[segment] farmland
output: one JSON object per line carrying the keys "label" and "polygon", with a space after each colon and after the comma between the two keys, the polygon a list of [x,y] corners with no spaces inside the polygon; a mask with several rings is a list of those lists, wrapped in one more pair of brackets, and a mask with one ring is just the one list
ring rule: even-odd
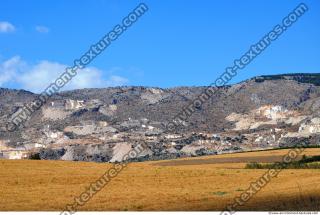
{"label": "farmland", "polygon": [[[123,211],[194,210],[222,210],[238,196],[249,187],[250,183],[261,177],[266,170],[260,169],[244,169],[247,162],[271,162],[280,161],[282,156],[287,153],[289,149],[276,150],[230,154],[171,160],[130,163],[118,176],[114,178],[86,204],[78,209],[83,211],[93,210],[102,211],[106,210]],[[0,211],[19,211],[26,210],[35,211],[42,210],[49,211],[64,210],[66,204],[73,202],[73,198],[81,194],[88,186],[99,178],[113,164],[105,163],[56,161],[18,160],[0,160]],[[238,210],[319,210],[320,188],[318,181],[320,181],[320,169],[285,169],[266,186]],[[309,156],[320,154],[320,148],[308,148],[302,153]]]}

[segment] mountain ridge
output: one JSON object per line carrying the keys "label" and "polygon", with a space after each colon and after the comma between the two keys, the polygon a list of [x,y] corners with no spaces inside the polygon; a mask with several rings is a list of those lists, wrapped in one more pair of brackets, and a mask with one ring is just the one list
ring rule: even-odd
{"label": "mountain ridge", "polygon": [[[316,83],[318,87],[320,84],[320,73],[283,73],[283,74],[261,75],[255,76],[236,83],[225,85],[227,86],[231,86],[235,85],[254,80],[262,81],[269,80],[292,80],[303,83],[308,83],[312,84]],[[106,87],[98,88],[83,88],[79,89],[67,90],[56,93],[57,94],[73,91],[82,90],[90,90],[109,89],[130,88],[156,88],[164,90],[167,90],[179,88],[202,88],[209,87],[209,85],[195,86],[187,86],[187,85],[168,87],[149,86],[137,85],[125,85],[121,86]],[[0,87],[0,92],[5,91],[23,92],[25,93],[39,95],[39,93],[35,93],[24,89],[6,88]],[[313,82],[309,82],[306,80],[310,80],[310,79],[315,81]]]}
{"label": "mountain ridge", "polygon": [[[194,156],[221,153],[292,146],[302,141],[312,145],[319,145],[320,133],[320,87],[318,83],[319,74],[307,74],[303,75],[299,73],[274,76],[255,77],[242,82],[224,87],[216,88],[216,92],[200,107],[189,106],[208,87],[179,87],[169,88],[130,86],[76,90],[60,92],[49,98],[46,104],[28,119],[23,128],[18,129],[13,132],[8,132],[5,125],[13,114],[36,98],[36,94],[24,91],[11,90],[0,90],[0,152],[5,154],[16,150],[22,147],[26,148],[23,153],[28,157],[33,153],[38,153],[41,159],[52,159],[94,161],[104,162],[118,160],[117,152],[122,152],[141,143],[148,145],[148,152],[138,159],[143,160],[165,159],[186,156]],[[196,110],[188,117],[182,117],[175,130],[169,132],[165,126],[174,120],[179,113],[183,113],[190,107]]]}

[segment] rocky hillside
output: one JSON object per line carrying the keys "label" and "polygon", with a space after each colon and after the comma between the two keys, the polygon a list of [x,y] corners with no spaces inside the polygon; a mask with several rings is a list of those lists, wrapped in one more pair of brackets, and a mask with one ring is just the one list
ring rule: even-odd
{"label": "rocky hillside", "polygon": [[139,160],[154,159],[164,159],[185,156],[193,156],[289,146],[296,144],[302,141],[308,144],[317,145],[320,132],[320,74],[286,74],[284,75],[260,76],[234,85],[216,89],[216,93],[175,131],[167,131],[165,125],[170,121],[204,91],[207,87],[180,87],[167,89],[140,87],[118,87],[102,89],[85,89],[63,92],[55,95],[39,110],[28,121],[23,128],[12,132],[8,132],[5,125],[12,114],[18,111],[23,105],[31,102],[37,95],[26,91],[18,90],[0,89],[0,156],[7,158],[31,158],[94,161],[119,161],[119,155],[129,150],[139,143],[143,142],[148,146],[148,150],[140,156]]}

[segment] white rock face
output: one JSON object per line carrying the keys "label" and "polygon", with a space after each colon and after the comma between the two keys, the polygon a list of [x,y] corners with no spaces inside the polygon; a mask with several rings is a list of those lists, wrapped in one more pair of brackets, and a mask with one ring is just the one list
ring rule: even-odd
{"label": "white rock face", "polygon": [[313,118],[310,123],[305,123],[301,124],[301,126],[299,128],[299,133],[304,133],[309,134],[320,133],[320,118]]}
{"label": "white rock face", "polygon": [[232,130],[244,130],[249,129],[252,124],[256,122],[255,121],[254,118],[246,114],[241,114],[233,113],[226,117],[226,120],[233,122],[235,122],[235,128]]}
{"label": "white rock face", "polygon": [[41,148],[45,147],[43,144],[35,143],[34,147],[35,145],[35,148]]}
{"label": "white rock face", "polygon": [[7,159],[12,159],[14,160],[23,159],[27,157],[26,153],[27,152],[14,150],[12,151],[3,152],[3,157]]}
{"label": "white rock face", "polygon": [[159,94],[163,93],[163,90],[154,88],[150,88],[150,91],[154,94]]}
{"label": "white rock face", "polygon": [[68,110],[72,110],[79,109],[83,107],[84,107],[84,101],[80,100],[74,100],[68,99],[70,100],[66,100],[65,105],[65,109]]}
{"label": "white rock face", "polygon": [[1,150],[5,150],[9,149],[6,144],[6,141],[2,140],[0,140],[0,152]]}
{"label": "white rock face", "polygon": [[269,120],[271,121],[262,122],[264,121],[260,122],[254,122],[250,127],[250,129],[255,129],[263,125],[277,125],[277,121],[275,120]]}
{"label": "white rock face", "polygon": [[154,104],[158,102],[162,99],[164,98],[163,95],[163,90],[154,88],[150,88],[149,90],[148,88],[148,91],[142,94],[141,95],[141,99],[145,100],[146,102],[150,104]]}
{"label": "white rock face", "polygon": [[283,118],[288,111],[289,110],[285,109],[281,106],[271,106],[269,107],[263,107],[265,108],[264,110],[262,109],[264,112],[263,114],[268,118],[270,119],[274,119]]}
{"label": "white rock face", "polygon": [[180,138],[183,136],[176,134],[169,134],[164,137],[167,139],[173,139]]}
{"label": "white rock face", "polygon": [[185,146],[180,150],[183,152],[187,154],[188,155],[196,155],[196,151],[201,149],[202,148],[204,147],[198,146],[187,145]]}
{"label": "white rock face", "polygon": [[276,136],[274,135],[268,135],[266,136],[258,136],[254,141],[255,143],[262,144],[275,144],[276,142]]}
{"label": "white rock face", "polygon": [[64,135],[63,132],[59,132],[48,131],[44,133],[46,134],[45,135],[49,138],[55,139],[59,138],[63,138]]}
{"label": "white rock face", "polygon": [[313,118],[308,122],[302,123],[299,128],[298,132],[289,132],[285,135],[282,137],[308,137],[313,134],[319,134],[320,132],[320,118]]}
{"label": "white rock face", "polygon": [[72,161],[74,158],[73,154],[69,147],[65,148],[67,149],[65,154],[61,157],[61,160],[70,161]]}
{"label": "white rock face", "polygon": [[66,118],[69,114],[69,113],[61,109],[54,108],[48,107],[50,108],[43,108],[42,112],[43,116],[43,119],[56,120],[61,120]]}
{"label": "white rock face", "polygon": [[108,122],[104,121],[98,121],[97,124],[99,127],[104,127],[108,126]]}
{"label": "white rock face", "polygon": [[171,147],[167,149],[167,152],[170,153],[176,153],[179,151],[173,147]]}
{"label": "white rock face", "polygon": [[226,117],[226,120],[231,121],[237,121],[241,120],[244,116],[243,114],[232,113]]}
{"label": "white rock face", "polygon": [[115,105],[107,105],[109,106],[104,106],[99,109],[99,112],[107,116],[112,116],[116,113],[117,109],[117,106]]}
{"label": "white rock face", "polygon": [[87,135],[101,133],[111,132],[112,133],[118,131],[114,128],[109,126],[106,127],[102,127],[94,125],[84,125],[80,126],[69,126],[64,129],[64,132],[71,132],[77,135]]}
{"label": "white rock face", "polygon": [[296,125],[300,123],[308,117],[306,116],[297,116],[293,117],[289,117],[285,122],[287,124]]}
{"label": "white rock face", "polygon": [[263,138],[264,137],[260,136],[256,138],[255,141],[255,142],[259,142],[263,140]]}
{"label": "white rock face", "polygon": [[235,128],[232,130],[238,130],[255,129],[263,125],[276,125],[280,121],[284,122],[288,124],[293,124],[293,125],[297,124],[306,118],[305,116],[299,116],[296,112],[288,110],[278,105],[274,106],[270,105],[266,105],[254,110],[247,114],[241,114],[233,113],[226,117],[226,120],[233,122],[235,122]]}
{"label": "white rock face", "polygon": [[320,123],[320,118],[313,118],[312,120],[311,118],[311,123],[314,124],[319,125]]}
{"label": "white rock face", "polygon": [[127,143],[117,143],[113,148],[113,156],[110,161],[111,162],[119,162],[123,161],[123,157],[127,154],[132,150],[132,145]]}

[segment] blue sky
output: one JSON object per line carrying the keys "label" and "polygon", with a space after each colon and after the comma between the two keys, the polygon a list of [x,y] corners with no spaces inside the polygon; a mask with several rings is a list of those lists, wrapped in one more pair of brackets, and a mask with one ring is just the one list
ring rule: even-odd
{"label": "blue sky", "polygon": [[[290,0],[253,1],[209,0],[173,0],[146,0],[149,10],[98,57],[92,62],[79,78],[66,89],[89,87],[104,87],[120,85],[150,86],[163,87],[208,85],[224,72],[225,68],[247,51],[251,45],[257,42],[301,2]],[[61,72],[65,66],[70,65],[86,51],[94,43],[107,33],[141,2],[137,1],[90,0],[74,1],[50,0],[46,1],[34,0],[19,1],[15,0],[2,0],[0,18],[0,87],[21,88],[36,92],[40,91]],[[304,1],[310,10],[278,39],[232,80],[233,83],[258,75],[303,72],[320,72],[319,52],[320,48],[320,1]]]}

